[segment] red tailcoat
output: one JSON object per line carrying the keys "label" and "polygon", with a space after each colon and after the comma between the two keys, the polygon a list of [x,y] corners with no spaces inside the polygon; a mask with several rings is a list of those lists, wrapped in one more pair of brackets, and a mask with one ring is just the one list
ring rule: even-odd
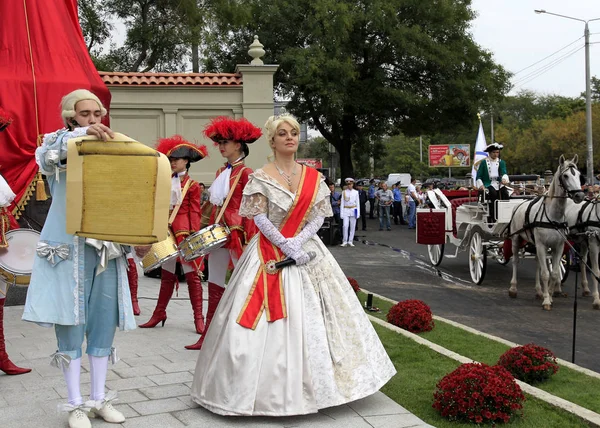
{"label": "red tailcoat", "polygon": [[[227,206],[220,222],[227,225],[231,233],[228,241],[224,247],[232,251],[239,260],[243,251],[243,247],[247,244],[258,231],[253,220],[239,215],[239,210],[242,198],[243,190],[249,179],[249,175],[254,171],[244,165],[243,160],[233,164],[230,179],[230,188],[236,180],[237,176],[241,174],[240,178],[234,190],[231,198]],[[220,207],[213,207],[210,224],[214,224]],[[223,166],[217,172],[216,177],[227,167]]]}
{"label": "red tailcoat", "polygon": [[172,223],[171,228],[175,236],[176,241],[178,245],[186,238],[190,235],[200,230],[200,222],[201,216],[200,199],[201,197],[199,184],[193,180],[192,181],[187,174],[181,182],[182,191],[187,182],[191,180],[191,183],[184,197],[176,216]]}

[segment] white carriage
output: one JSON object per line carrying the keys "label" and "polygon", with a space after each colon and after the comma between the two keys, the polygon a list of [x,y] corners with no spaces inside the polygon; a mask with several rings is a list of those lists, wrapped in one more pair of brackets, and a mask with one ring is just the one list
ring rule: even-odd
{"label": "white carriage", "polygon": [[[459,251],[468,251],[468,258],[470,275],[473,282],[479,286],[485,278],[488,258],[504,265],[509,262],[510,256],[506,257],[503,248],[508,235],[507,230],[515,208],[530,198],[524,197],[512,197],[507,200],[496,200],[497,221],[493,223],[488,223],[488,203],[480,201],[477,196],[477,191],[473,191],[469,197],[449,200],[440,189],[427,191],[428,198],[434,208],[423,208],[417,209],[417,243],[428,245],[428,253],[429,259],[433,266],[438,266],[442,262],[447,244],[455,246],[453,254],[446,252],[446,258],[457,258]],[[562,281],[567,280],[569,257],[563,257],[561,267]],[[526,244],[521,250],[520,257],[534,257],[534,248]]]}

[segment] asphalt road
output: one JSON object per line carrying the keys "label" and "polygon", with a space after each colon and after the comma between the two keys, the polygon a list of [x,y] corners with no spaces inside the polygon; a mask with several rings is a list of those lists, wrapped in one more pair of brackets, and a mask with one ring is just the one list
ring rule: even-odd
{"label": "asphalt road", "polygon": [[[447,244],[443,262],[436,268],[432,267],[427,256],[427,247],[415,243],[415,231],[403,226],[392,226],[392,231],[378,231],[378,221],[368,219],[367,231],[356,231],[355,247],[328,247],[347,274],[357,279],[361,287],[398,301],[408,299],[420,299],[427,303],[435,314],[464,324],[485,332],[520,344],[535,343],[551,350],[560,358],[572,361],[575,272],[571,271],[563,289],[569,297],[555,298],[551,312],[542,310],[541,301],[535,299],[535,259],[521,260],[518,273],[518,295],[516,299],[509,298],[508,291],[512,274],[512,262],[505,267],[492,260],[488,260],[486,277],[479,287],[471,282],[466,252],[460,252],[454,260],[445,256],[456,248]],[[592,309],[592,297],[581,297],[581,290],[578,297],[575,364],[600,372],[600,339],[596,329],[600,323],[600,311]]]}

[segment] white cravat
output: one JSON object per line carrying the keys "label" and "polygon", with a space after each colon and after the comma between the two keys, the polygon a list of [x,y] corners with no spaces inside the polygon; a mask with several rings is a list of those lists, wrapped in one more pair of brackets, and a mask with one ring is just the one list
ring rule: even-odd
{"label": "white cravat", "polygon": [[172,174],[171,187],[170,209],[173,209],[174,207],[182,202],[181,181],[180,177],[186,175],[187,171],[182,171],[184,172],[176,173]]}
{"label": "white cravat", "polygon": [[[232,164],[228,163],[227,166],[219,175],[208,190],[210,195],[210,202],[217,206],[222,206],[224,201],[228,194],[230,190],[230,180],[232,169],[233,169]],[[242,156],[232,163],[234,164],[239,161],[244,157]]]}

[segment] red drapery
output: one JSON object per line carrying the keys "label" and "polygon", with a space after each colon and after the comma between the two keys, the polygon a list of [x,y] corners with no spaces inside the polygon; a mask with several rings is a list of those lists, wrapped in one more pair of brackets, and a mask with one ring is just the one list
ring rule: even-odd
{"label": "red drapery", "polygon": [[88,53],[78,21],[77,10],[77,0],[10,0],[0,2],[0,107],[7,111],[13,119],[12,124],[0,134],[0,170],[17,196],[11,208],[13,212],[28,199],[28,188],[38,170],[35,159],[38,135],[54,131],[64,126],[60,117],[60,99],[72,90],[83,88],[95,92],[107,109],[110,104],[110,93],[97,72]]}

